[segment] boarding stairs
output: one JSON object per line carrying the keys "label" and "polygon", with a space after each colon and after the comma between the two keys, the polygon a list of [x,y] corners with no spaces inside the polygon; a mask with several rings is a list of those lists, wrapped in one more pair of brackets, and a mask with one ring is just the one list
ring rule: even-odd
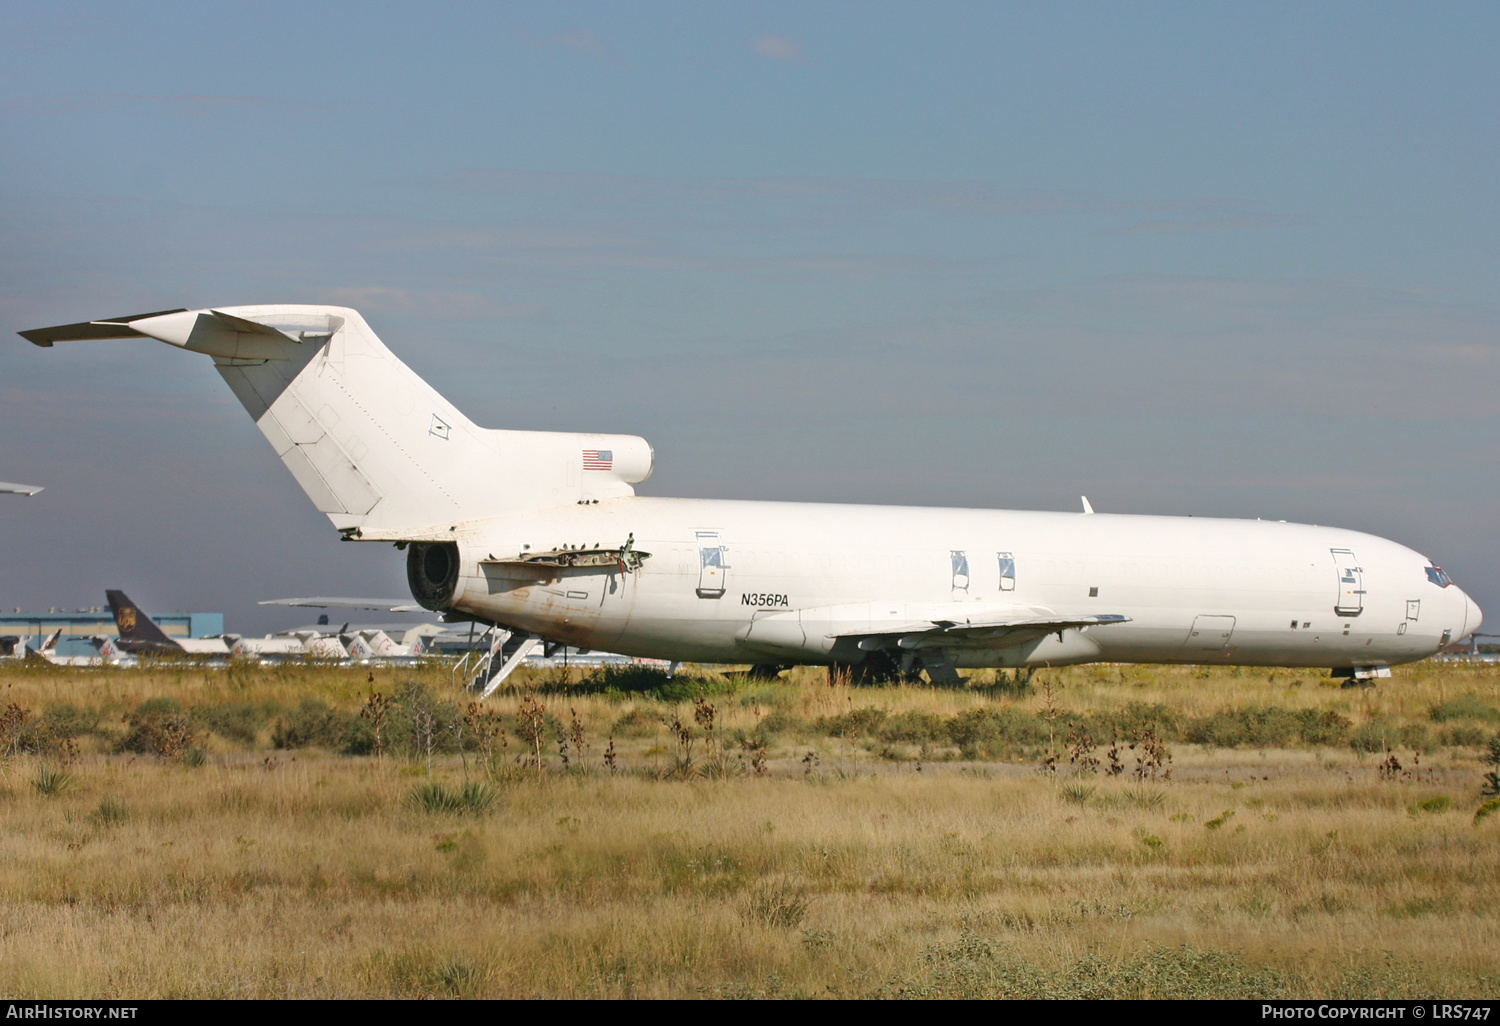
{"label": "boarding stairs", "polygon": [[468,690],[478,692],[481,699],[489,697],[500,685],[543,642],[540,637],[529,632],[515,631],[496,625],[488,628],[480,637],[480,644],[472,648],[455,666],[452,672],[452,679],[455,686],[461,681]]}

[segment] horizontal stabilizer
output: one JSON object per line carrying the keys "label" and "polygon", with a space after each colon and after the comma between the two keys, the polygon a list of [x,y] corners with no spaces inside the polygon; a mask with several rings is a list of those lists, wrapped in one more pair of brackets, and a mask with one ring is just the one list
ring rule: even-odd
{"label": "horizontal stabilizer", "polygon": [[26,330],[18,333],[24,338],[40,347],[51,347],[56,342],[145,337],[145,333],[131,328],[129,322],[186,312],[183,308],[172,310],[158,311],[58,326]]}
{"label": "horizontal stabilizer", "polygon": [[38,493],[43,490],[43,486],[34,486],[30,485],[6,482],[0,482],[0,493],[21,494],[30,496]]}

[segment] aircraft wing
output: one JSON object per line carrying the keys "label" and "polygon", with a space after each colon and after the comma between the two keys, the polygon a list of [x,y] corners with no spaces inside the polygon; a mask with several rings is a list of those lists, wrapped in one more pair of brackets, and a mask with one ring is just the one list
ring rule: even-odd
{"label": "aircraft wing", "polygon": [[910,649],[957,642],[987,644],[1004,648],[1070,629],[1079,629],[1128,622],[1130,618],[1120,614],[1100,614],[1080,617],[1023,617],[969,620],[947,619],[917,620],[891,624],[873,625],[868,629],[843,631],[830,636],[840,638],[859,638],[859,649],[870,651],[887,648]]}
{"label": "aircraft wing", "polygon": [[36,486],[7,482],[0,482],[0,493],[22,494],[30,496],[38,493],[43,490],[43,486]]}
{"label": "aircraft wing", "polygon": [[274,605],[315,608],[341,608],[375,610],[394,612],[423,612],[425,608],[408,600],[392,599],[340,597],[298,597],[259,601],[258,605]]}

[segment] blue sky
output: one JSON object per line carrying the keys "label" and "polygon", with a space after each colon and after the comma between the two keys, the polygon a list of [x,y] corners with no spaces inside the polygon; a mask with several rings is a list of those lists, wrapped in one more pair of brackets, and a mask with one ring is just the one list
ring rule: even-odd
{"label": "blue sky", "polygon": [[[1484,605],[1500,611],[1500,548],[1494,539],[1500,343],[1495,4],[193,4],[10,4],[0,9],[0,324],[8,330],[160,308],[279,301],[353,304],[397,352],[484,425],[644,433],[659,453],[649,493],[1068,509],[1086,492],[1100,510],[1270,517],[1347,525],[1393,537],[1437,557]],[[254,599],[307,592],[403,593],[402,565],[390,550],[337,544],[207,364],[153,343],[84,343],[41,352],[14,337],[0,348],[1,477],[48,485],[41,497],[4,503],[4,606],[99,605],[104,587],[123,586],[150,608],[224,609],[233,629],[264,630],[297,615],[255,609]]]}

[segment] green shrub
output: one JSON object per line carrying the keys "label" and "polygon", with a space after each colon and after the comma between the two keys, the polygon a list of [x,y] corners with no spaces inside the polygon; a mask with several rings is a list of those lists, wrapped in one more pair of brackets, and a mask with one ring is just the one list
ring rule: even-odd
{"label": "green shrub", "polygon": [[1400,743],[1396,729],[1385,720],[1377,718],[1369,721],[1352,731],[1349,737],[1349,744],[1355,751],[1367,753],[1379,753],[1397,747]]}
{"label": "green shrub", "polygon": [[332,709],[323,701],[311,697],[303,699],[297,709],[288,712],[277,720],[272,732],[272,744],[279,749],[314,747],[337,751],[345,750],[348,746],[355,727],[359,721],[357,714]]}
{"label": "green shrub", "polygon": [[1353,725],[1352,721],[1336,712],[1307,709],[1297,713],[1300,722],[1299,729],[1303,742],[1307,744],[1324,745],[1342,744],[1346,742]]}
{"label": "green shrub", "polygon": [[1444,728],[1438,735],[1441,743],[1448,746],[1482,748],[1487,744],[1488,734],[1483,728],[1470,724],[1456,724]]}
{"label": "green shrub", "polygon": [[60,740],[76,738],[85,735],[102,733],[100,725],[100,715],[95,711],[82,709],[69,703],[59,703],[48,706],[44,711],[42,718],[42,724],[51,736]]}
{"label": "green shrub", "polygon": [[1437,796],[1415,803],[1408,811],[1414,815],[1421,813],[1438,814],[1446,811],[1453,806],[1453,798],[1446,796]]}
{"label": "green shrub", "polygon": [[808,726],[807,722],[790,710],[785,708],[775,708],[760,720],[760,730],[777,734],[788,733],[799,734],[805,732]]}
{"label": "green shrub", "polygon": [[1439,723],[1457,720],[1469,720],[1490,723],[1500,722],[1500,710],[1484,703],[1474,693],[1467,693],[1430,707],[1430,718]]}
{"label": "green shrub", "polygon": [[969,709],[950,718],[944,728],[949,740],[960,748],[966,757],[973,758],[981,754],[997,756],[1021,746],[1041,744],[1047,737],[1046,724],[1035,715],[1013,707]]}
{"label": "green shrub", "polygon": [[1125,740],[1137,735],[1144,725],[1150,724],[1161,741],[1185,740],[1183,733],[1185,725],[1181,715],[1163,704],[1131,703],[1119,711],[1097,713],[1078,721],[1078,727],[1086,731],[1101,743],[1113,739]]}
{"label": "green shrub", "polygon": [[1186,726],[1183,737],[1185,741],[1221,747],[1286,747],[1300,739],[1300,724],[1292,711],[1278,707],[1245,707],[1247,708],[1224,709],[1209,717],[1191,722]]}
{"label": "green shrub", "polygon": [[1425,752],[1432,749],[1431,735],[1428,727],[1424,723],[1416,722],[1402,725],[1397,729],[1397,738],[1402,747]]}
{"label": "green shrub", "polygon": [[663,681],[652,694],[661,701],[671,703],[685,703],[694,701],[701,695],[732,694],[735,689],[734,680],[711,677],[699,677],[680,674],[672,679]]}
{"label": "green shrub", "polygon": [[665,670],[648,665],[636,664],[621,665],[605,665],[592,670],[581,679],[574,690],[580,693],[616,691],[632,694],[655,693],[670,681]]}
{"label": "green shrub", "polygon": [[[430,743],[433,754],[455,754],[462,748],[473,751],[478,741],[473,732],[462,728],[463,712],[453,700],[437,696],[429,686],[419,682],[409,681],[401,684],[396,690],[382,730],[382,742],[388,752],[414,757],[425,757]],[[355,713],[333,713],[339,720],[325,740],[311,743],[353,755],[371,754],[374,749],[374,730],[371,722]],[[548,716],[548,738],[555,734],[555,721]],[[507,718],[506,729],[514,733],[514,718]],[[310,727],[315,731],[320,721],[313,715]]]}
{"label": "green shrub", "polygon": [[214,706],[200,706],[193,709],[190,717],[194,724],[223,738],[248,744],[253,743],[269,717],[263,707],[248,703],[227,703]]}
{"label": "green shrub", "polygon": [[651,714],[639,708],[628,711],[616,719],[610,730],[611,736],[628,737],[649,737],[661,728],[660,717]]}
{"label": "green shrub", "polygon": [[136,714],[143,716],[183,715],[185,711],[180,701],[172,697],[158,697],[148,699],[137,706]]}
{"label": "green shrub", "polygon": [[1284,748],[1299,744],[1336,744],[1347,740],[1351,722],[1334,711],[1292,710],[1281,707],[1251,707],[1223,709],[1211,716],[1190,721],[1183,725],[1182,739],[1189,742],[1220,747]]}
{"label": "green shrub", "polygon": [[912,710],[887,718],[879,730],[879,739],[889,742],[907,742],[916,743],[929,742],[945,734],[943,717],[924,711]]}
{"label": "green shrub", "polygon": [[183,714],[181,703],[171,698],[155,698],[142,703],[128,718],[128,731],[118,743],[119,751],[160,756],[172,760],[181,759],[193,744],[194,736],[188,717]]}
{"label": "green shrub", "polygon": [[839,716],[818,719],[814,726],[819,732],[832,737],[855,738],[873,737],[889,715],[885,710],[874,707],[863,707],[851,710]]}
{"label": "green shrub", "polygon": [[18,703],[8,703],[0,713],[0,759],[24,754],[43,755],[56,754],[63,745],[62,741],[54,734],[45,720],[37,717],[28,709],[22,708]]}

